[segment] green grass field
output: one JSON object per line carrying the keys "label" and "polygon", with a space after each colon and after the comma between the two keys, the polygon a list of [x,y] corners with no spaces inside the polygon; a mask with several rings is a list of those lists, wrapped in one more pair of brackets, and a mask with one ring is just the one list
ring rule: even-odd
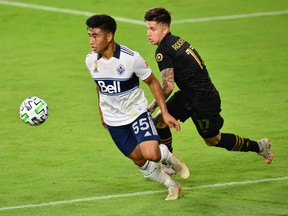
{"label": "green grass field", "polygon": [[[0,216],[68,216],[165,215],[169,216],[212,215],[222,216],[237,215],[288,215],[288,151],[287,147],[288,95],[288,51],[288,1],[280,0],[183,0],[139,1],[53,0],[16,0],[25,4],[15,5],[13,1],[0,1],[0,65],[1,69],[0,102]],[[189,41],[200,53],[205,61],[212,78],[222,97],[222,114],[225,120],[222,132],[231,132],[257,140],[264,137],[270,138],[273,143],[272,151],[276,156],[272,164],[267,166],[263,159],[252,153],[238,153],[216,148],[207,147],[197,133],[191,120],[182,125],[182,132],[174,132],[174,153],[189,165],[191,176],[187,181],[177,178],[183,187],[183,194],[179,200],[170,202],[163,201],[167,194],[166,189],[162,185],[146,180],[130,160],[122,156],[100,123],[98,112],[95,85],[84,63],[85,57],[90,51],[85,22],[91,13],[107,13],[117,18],[118,22],[116,41],[140,52],[158,77],[159,73],[154,58],[155,47],[149,44],[146,37],[146,27],[141,23],[145,10],[159,5],[171,10],[173,19],[172,32]],[[19,106],[24,99],[32,94],[41,97],[49,104],[50,114],[48,120],[43,125],[36,127],[27,126],[19,119]],[[150,102],[153,98],[146,86],[142,85]],[[118,18],[124,18],[138,21],[133,23]],[[182,22],[189,18],[191,22]],[[75,11],[82,11],[76,15]]]}

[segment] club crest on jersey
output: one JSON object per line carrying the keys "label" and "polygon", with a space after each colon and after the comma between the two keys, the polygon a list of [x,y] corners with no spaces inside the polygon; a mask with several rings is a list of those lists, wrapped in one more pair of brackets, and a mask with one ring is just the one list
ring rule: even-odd
{"label": "club crest on jersey", "polygon": [[156,61],[159,62],[163,60],[163,55],[160,53],[159,52],[156,56]]}
{"label": "club crest on jersey", "polygon": [[95,60],[94,63],[94,71],[93,72],[95,73],[99,72],[98,69],[98,65],[99,65],[97,60]]}
{"label": "club crest on jersey", "polygon": [[117,71],[119,75],[122,75],[125,71],[125,69],[123,65],[121,64],[117,67],[116,71]]}

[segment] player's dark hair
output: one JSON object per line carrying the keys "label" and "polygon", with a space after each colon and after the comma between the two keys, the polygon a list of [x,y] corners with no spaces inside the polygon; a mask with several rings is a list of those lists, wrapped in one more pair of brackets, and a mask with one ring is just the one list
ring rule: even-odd
{"label": "player's dark hair", "polygon": [[155,21],[159,23],[163,23],[168,25],[169,27],[171,23],[171,13],[164,8],[160,7],[156,7],[148,10],[144,15],[144,20],[147,21]]}
{"label": "player's dark hair", "polygon": [[87,19],[86,24],[88,29],[89,28],[99,28],[103,30],[108,32],[112,32],[114,36],[117,28],[117,25],[115,19],[108,15],[102,14],[96,14],[98,15],[94,15]]}

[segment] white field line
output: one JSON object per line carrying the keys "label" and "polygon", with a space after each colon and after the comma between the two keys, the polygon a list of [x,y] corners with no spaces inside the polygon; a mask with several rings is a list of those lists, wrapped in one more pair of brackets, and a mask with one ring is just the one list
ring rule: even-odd
{"label": "white field line", "polygon": [[[191,23],[204,22],[216,21],[223,20],[227,20],[240,19],[256,17],[268,16],[272,16],[283,15],[288,14],[288,10],[282,10],[284,11],[264,12],[253,13],[247,14],[229,15],[225,16],[209,17],[197,18],[185,19],[174,21],[173,20],[173,24]],[[87,16],[87,17],[92,15],[96,13],[94,13],[86,11],[82,11],[70,9],[58,8],[54,7],[31,4],[19,2],[0,0],[0,4],[4,5],[20,7],[34,9],[47,11],[54,12],[65,13],[69,14]],[[144,25],[144,21],[137,20],[119,17],[114,17],[117,21],[127,23],[140,25]]]}
{"label": "white field line", "polygon": [[[83,202],[92,201],[103,200],[115,198],[128,197],[132,197],[146,195],[150,194],[165,193],[168,191],[166,190],[158,190],[156,191],[146,191],[138,192],[123,194],[116,194],[112,195],[100,196],[91,197],[75,199],[58,201],[44,203],[34,204],[29,204],[16,206],[0,207],[0,211],[3,211],[17,209],[22,209],[40,207],[47,206],[51,206],[63,204],[67,204]],[[234,186],[252,184],[267,182],[275,181],[288,180],[288,176],[284,176],[284,177],[275,178],[271,178],[254,180],[250,180],[239,182],[235,182],[219,183],[206,185],[191,187],[186,187],[182,189],[184,190],[193,190],[198,189],[213,188],[230,186]]]}
{"label": "white field line", "polygon": [[285,11],[264,12],[253,13],[247,14],[229,15],[225,16],[209,17],[197,18],[185,19],[174,21],[173,24],[191,23],[206,22],[223,20],[227,20],[240,19],[256,17],[271,16],[283,15],[288,14],[288,10],[283,10]]}
{"label": "white field line", "polygon": [[[39,5],[33,4],[24,3],[11,1],[0,0],[0,4],[5,5],[20,7],[32,9],[41,10],[52,12],[66,13],[68,14],[85,16],[89,17],[95,14],[95,12],[82,11],[70,9],[61,8],[46,6]],[[118,17],[113,17],[118,21],[133,24],[144,25],[144,21],[140,21],[126,18]]]}

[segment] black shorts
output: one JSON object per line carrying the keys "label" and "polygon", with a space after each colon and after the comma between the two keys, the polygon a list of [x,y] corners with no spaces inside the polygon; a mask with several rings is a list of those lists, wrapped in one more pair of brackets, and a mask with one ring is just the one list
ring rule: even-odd
{"label": "black shorts", "polygon": [[181,91],[178,91],[172,96],[168,99],[167,104],[168,112],[176,119],[184,122],[190,117],[193,121],[196,127],[198,132],[202,138],[210,138],[218,135],[224,123],[224,119],[220,116],[221,108],[221,101],[220,97],[218,93],[212,95],[202,96],[197,99],[197,103],[191,105],[190,109],[187,108],[187,102],[184,98]]}

